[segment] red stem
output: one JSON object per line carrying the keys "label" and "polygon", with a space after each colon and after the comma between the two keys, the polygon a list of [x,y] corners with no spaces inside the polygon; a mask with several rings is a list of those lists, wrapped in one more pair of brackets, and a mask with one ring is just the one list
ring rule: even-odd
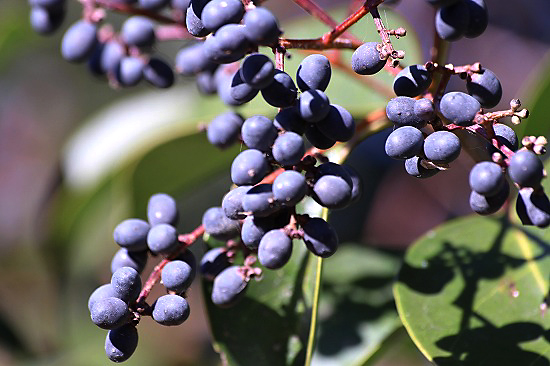
{"label": "red stem", "polygon": [[283,71],[284,71],[284,59],[286,51],[286,48],[282,46],[279,46],[275,47],[275,53],[276,69]]}
{"label": "red stem", "polygon": [[177,24],[167,25],[157,26],[155,30],[155,38],[160,41],[178,40],[185,39],[190,39],[194,38],[187,30],[184,26]]}
{"label": "red stem", "polygon": [[85,4],[91,1],[95,6],[99,6],[103,8],[122,13],[136,15],[142,15],[162,23],[172,24],[177,23],[181,23],[170,17],[168,17],[150,10],[142,9],[130,5],[113,2],[112,0],[85,0]]}
{"label": "red stem", "polygon": [[[330,28],[334,28],[338,27],[339,23],[335,20],[322,8],[318,4],[311,0],[293,0],[294,2],[311,15],[315,17],[325,24],[329,26]],[[357,42],[361,41],[356,37],[351,34],[346,32],[343,36]]]}
{"label": "red stem", "polygon": [[279,38],[279,45],[287,49],[319,50],[336,49],[350,49],[354,50],[360,46],[363,42],[358,40],[354,40],[339,38],[335,39],[328,43],[324,43],[321,38],[313,39],[293,39]]}
{"label": "red stem", "polygon": [[343,33],[350,27],[361,19],[366,15],[374,8],[383,2],[385,0],[367,0],[361,7],[333,29],[322,36],[321,39],[324,44],[329,44],[337,38]]}

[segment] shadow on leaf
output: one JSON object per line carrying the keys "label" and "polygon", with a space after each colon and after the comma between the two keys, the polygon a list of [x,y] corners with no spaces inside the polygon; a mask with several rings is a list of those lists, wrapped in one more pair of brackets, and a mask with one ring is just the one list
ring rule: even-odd
{"label": "shadow on leaf", "polygon": [[[522,320],[518,317],[518,321],[499,326],[493,324],[481,314],[480,304],[475,302],[482,283],[503,279],[508,270],[516,270],[534,260],[541,260],[548,254],[549,244],[524,232],[534,244],[541,247],[543,253],[531,259],[514,257],[503,253],[504,239],[506,232],[513,227],[503,218],[487,251],[480,251],[471,243],[465,245],[448,237],[439,239],[440,251],[424,261],[424,266],[416,267],[406,263],[399,274],[399,282],[418,293],[431,295],[423,301],[430,301],[431,296],[440,294],[452,280],[454,287],[458,283],[453,277],[459,277],[463,286],[458,294],[451,298],[449,304],[460,310],[456,325],[458,329],[455,333],[431,340],[440,349],[452,354],[448,356],[436,357],[432,360],[439,366],[473,366],[477,365],[492,366],[546,366],[550,365],[549,359],[542,354],[520,347],[520,343],[544,340],[545,328],[539,324]],[[515,282],[509,281],[510,295],[511,299],[520,294],[514,295]],[[437,310],[446,311],[445,306],[438,308],[432,308],[431,311]]]}
{"label": "shadow on leaf", "polygon": [[[318,341],[318,351],[321,355],[328,356],[336,355],[347,348],[370,342],[364,339],[359,330],[360,326],[365,323],[374,321],[380,318],[389,312],[396,312],[395,308],[395,304],[391,295],[387,290],[391,287],[394,277],[389,276],[385,277],[367,276],[353,281],[348,287],[348,291],[339,291],[331,286],[330,284],[323,287],[323,295],[330,296],[334,301],[332,308],[331,315],[322,321]],[[388,292],[388,299],[375,304],[369,303],[362,300],[355,294],[366,291]]]}
{"label": "shadow on leaf", "polygon": [[502,327],[497,327],[484,320],[484,326],[465,330],[460,334],[442,338],[435,344],[442,349],[452,352],[452,356],[434,358],[434,362],[439,366],[473,365],[496,366],[516,366],[520,365],[539,366],[548,366],[550,363],[546,357],[535,352],[523,350],[517,344],[524,342],[533,341],[543,335],[544,330],[539,324],[526,322],[518,322],[509,324]]}

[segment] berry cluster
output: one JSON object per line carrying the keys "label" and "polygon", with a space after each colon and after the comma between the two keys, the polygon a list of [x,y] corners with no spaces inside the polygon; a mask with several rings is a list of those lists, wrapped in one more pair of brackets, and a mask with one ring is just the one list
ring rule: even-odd
{"label": "berry cluster", "polygon": [[[544,227],[550,225],[550,203],[540,183],[545,174],[542,163],[537,155],[545,152],[546,138],[527,137],[524,142],[525,147],[518,151],[518,139],[512,127],[496,122],[505,117],[511,117],[513,123],[517,124],[528,115],[527,109],[521,109],[520,100],[512,100],[509,111],[483,113],[483,109],[493,108],[501,101],[503,87],[495,73],[477,63],[460,67],[450,65],[440,66],[430,61],[424,65],[413,65],[406,67],[397,74],[393,83],[393,89],[397,97],[390,100],[386,108],[387,117],[394,125],[394,130],[386,139],[385,152],[392,158],[405,160],[405,170],[409,175],[419,178],[428,178],[449,167],[449,163],[458,158],[462,148],[460,139],[452,131],[468,129],[491,141],[496,148],[492,157],[493,162],[486,161],[476,164],[470,174],[470,206],[474,212],[484,215],[495,213],[505,204],[510,192],[509,186],[505,179],[505,171],[520,190],[516,210],[523,224]],[[436,16],[436,31],[441,39],[453,41],[465,36],[471,38],[481,35],[487,26],[488,20],[487,8],[483,0],[427,1],[438,8]],[[352,69],[360,75],[373,75],[385,66],[387,55],[382,50],[382,44],[368,42],[359,47],[352,56]],[[467,93],[456,91],[443,93],[451,75],[457,75],[466,80]],[[442,75],[435,95],[428,92],[436,72]]]}
{"label": "berry cluster", "polygon": [[[224,196],[221,207],[210,208],[203,216],[202,224],[206,233],[217,239],[230,242],[239,237],[247,252],[256,253],[261,265],[269,269],[279,269],[289,261],[292,250],[292,239],[302,238],[310,252],[322,257],[328,257],[336,251],[338,244],[337,234],[325,220],[297,214],[296,205],[309,195],[322,206],[332,209],[343,208],[358,199],[361,189],[359,176],[351,167],[338,165],[320,157],[322,164],[316,166],[317,159],[305,151],[304,135],[315,148],[328,149],[338,141],[349,141],[355,132],[355,123],[350,113],[341,106],[331,104],[324,92],[330,81],[332,71],[329,60],[323,55],[316,54],[306,57],[298,67],[296,78],[301,94],[298,99],[296,84],[288,74],[275,68],[273,62],[264,54],[254,53],[245,58],[240,67],[229,76],[228,92],[218,89],[221,98],[230,106],[250,101],[260,91],[267,104],[281,108],[273,120],[261,115],[251,116],[245,120],[236,112],[227,112],[215,118],[207,128],[207,137],[213,145],[224,148],[240,140],[249,148],[241,152],[234,160],[231,167],[231,180],[237,187]],[[226,252],[215,248],[208,253],[204,272],[206,277],[214,280],[212,295],[213,303],[222,306],[232,305],[243,292],[250,277],[259,274],[248,265],[241,267],[229,267],[227,254],[231,254],[231,245]]]}
{"label": "berry cluster", "polygon": [[[203,214],[202,224],[206,233],[219,240],[227,241],[228,247],[224,249],[216,248],[208,252],[201,263],[201,271],[206,278],[213,280],[212,301],[219,306],[228,306],[234,304],[244,289],[250,277],[262,273],[251,268],[255,257],[249,254],[256,254],[261,265],[268,269],[279,269],[287,263],[291,256],[293,246],[292,239],[302,239],[309,250],[315,255],[326,258],[334,254],[338,246],[338,238],[333,228],[325,220],[296,213],[296,205],[308,195],[325,207],[342,208],[358,199],[361,191],[360,181],[356,172],[350,167],[327,162],[314,167],[315,159],[305,158],[292,169],[280,171],[272,183],[262,183],[255,185],[239,185],[224,196],[221,207],[212,207]],[[243,267],[228,269],[230,259],[238,249],[243,250],[247,258]],[[240,249],[232,238],[243,244]],[[302,174],[296,169],[303,169],[306,173]],[[235,274],[240,274],[238,282]],[[266,158],[262,154],[260,159]],[[250,149],[245,151],[257,151]]]}
{"label": "berry cluster", "polygon": [[[386,141],[386,153],[391,157],[397,159],[405,159],[405,168],[408,174],[418,178],[430,177],[447,168],[449,164],[459,156],[461,149],[461,141],[453,132],[463,129],[469,129],[483,138],[490,140],[495,148],[491,157],[493,162],[481,162],[475,165],[470,174],[470,184],[472,191],[470,198],[470,206],[474,212],[484,215],[495,213],[503,206],[509,196],[510,190],[504,174],[507,169],[511,179],[520,189],[517,207],[518,215],[524,224],[545,227],[550,224],[550,206],[539,182],[545,174],[542,163],[536,155],[544,152],[545,139],[530,137],[525,140],[525,148],[518,151],[518,139],[513,129],[497,121],[505,117],[512,117],[512,122],[519,123],[521,119],[528,116],[527,110],[522,109],[518,100],[512,100],[509,111],[483,113],[483,108],[492,108],[500,102],[502,94],[501,83],[491,70],[483,68],[478,64],[459,67],[448,66],[441,68],[431,63],[425,65],[415,65],[405,68],[396,76],[393,86],[398,97],[391,99],[386,108],[387,118],[394,123],[395,128]],[[456,91],[444,93],[441,97],[436,98],[426,93],[435,72],[447,73],[447,77],[455,73],[466,79],[466,86],[468,94]],[[412,97],[426,96],[417,100]]]}
{"label": "berry cluster", "polygon": [[[221,307],[232,306],[242,297],[251,279],[261,276],[263,269],[280,269],[290,260],[295,239],[301,239],[310,252],[324,259],[334,254],[338,246],[338,235],[326,220],[301,213],[299,204],[308,197],[327,209],[341,209],[356,201],[362,190],[359,174],[350,167],[328,161],[323,151],[339,143],[355,143],[356,121],[344,107],[331,103],[325,92],[332,76],[331,61],[322,54],[311,54],[300,63],[294,78],[284,71],[284,58],[288,48],[319,49],[342,48],[354,49],[350,69],[359,75],[372,75],[393,66],[395,97],[386,105],[386,115],[395,128],[386,140],[385,151],[390,157],[403,160],[407,174],[425,179],[447,169],[460,154],[463,144],[455,132],[465,129],[491,144],[491,160],[477,163],[470,173],[470,205],[475,212],[485,215],[496,212],[507,201],[510,191],[505,172],[519,188],[517,213],[524,224],[545,227],[550,224],[550,204],[539,182],[546,175],[538,155],[545,152],[545,138],[525,137],[521,150],[514,130],[498,121],[509,116],[515,125],[529,113],[514,99],[507,111],[483,112],[498,105],[502,96],[502,87],[496,75],[478,63],[463,66],[441,65],[434,61],[397,69],[405,52],[393,48],[389,36],[402,37],[407,33],[403,28],[387,30],[376,8],[382,1],[369,1],[342,23],[316,40],[284,40],[278,21],[272,13],[257,2],[236,0],[79,0],[83,5],[82,18],[68,28],[61,44],[61,55],[70,62],[86,62],[93,74],[105,77],[114,88],[137,85],[142,79],[159,88],[171,87],[176,76],[168,63],[154,54],[157,41],[198,37],[198,42],[183,47],[175,56],[174,71],[184,76],[195,76],[198,88],[203,94],[217,94],[226,105],[234,107],[248,103],[260,94],[266,103],[279,109],[273,119],[263,115],[255,115],[245,118],[235,111],[229,111],[214,118],[205,131],[211,144],[223,149],[239,141],[249,148],[236,155],[229,172],[235,187],[224,196],[220,207],[209,208],[202,217],[202,225],[191,234],[179,235],[176,229],[178,211],[174,199],[166,194],[156,194],[149,199],[146,220],[126,219],[114,229],[114,240],[121,247],[111,261],[112,281],[95,290],[88,303],[92,321],[101,328],[109,330],[105,345],[108,358],[117,363],[128,359],[136,348],[138,339],[136,327],[142,316],[150,316],[161,325],[179,325],[189,317],[189,306],[184,296],[195,276],[195,257],[186,248],[204,233],[225,244],[206,251],[200,262],[200,272],[206,280],[213,281],[211,301]],[[435,23],[439,38],[449,41],[481,35],[487,26],[488,15],[484,0],[426,0],[438,8]],[[31,7],[31,25],[39,33],[48,34],[60,27],[65,13],[65,0],[29,0]],[[382,42],[362,42],[343,32],[370,11]],[[134,14],[125,20],[118,32],[105,22],[106,9]],[[163,257],[142,287],[140,275],[150,255]],[[149,306],[146,301],[152,286],[160,279],[168,293]],[[453,74],[465,79],[467,92],[444,90]],[[268,46],[275,54],[275,62],[268,56],[259,52],[259,46]],[[300,3],[311,13],[322,11],[305,2]]]}
{"label": "berry cluster", "polygon": [[[101,328],[109,330],[106,338],[105,349],[108,358],[115,362],[122,362],[129,358],[136,349],[138,338],[136,327],[141,316],[149,315],[159,324],[169,326],[182,324],[188,317],[190,312],[188,303],[183,296],[195,277],[196,262],[192,253],[186,249],[180,253],[181,246],[174,226],[177,222],[179,216],[175,200],[166,194],[155,194],[150,198],[147,210],[148,222],[140,219],[126,219],[114,229],[114,240],[122,248],[114,255],[111,265],[112,276],[110,284],[105,284],[96,289],[89,298],[88,305],[92,321]],[[165,264],[161,272],[162,283],[169,293],[159,297],[150,307],[141,298],[142,286],[140,275],[144,268],[149,254],[171,256],[171,261]]]}

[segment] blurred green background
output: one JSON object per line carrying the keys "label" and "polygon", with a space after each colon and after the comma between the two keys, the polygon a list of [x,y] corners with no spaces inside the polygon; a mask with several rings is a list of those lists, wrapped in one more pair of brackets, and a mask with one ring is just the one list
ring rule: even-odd
{"label": "blurred green background", "polygon": [[[85,303],[94,288],[110,280],[109,262],[116,249],[111,237],[113,227],[125,217],[144,217],[147,197],[160,190],[175,195],[182,213],[180,232],[187,232],[198,225],[204,209],[218,204],[229,185],[228,166],[240,147],[221,152],[210,146],[196,127],[226,109],[213,98],[200,98],[191,79],[180,79],[177,87],[164,92],[144,86],[128,90],[114,90],[87,72],[85,65],[69,65],[58,54],[62,31],[46,38],[33,33],[28,25],[28,8],[25,0],[1,0],[0,11],[0,365],[108,365],[103,353],[104,333],[90,322]],[[372,248],[388,259],[385,276],[391,278],[397,269],[403,249],[420,235],[444,220],[469,213],[467,173],[473,162],[464,153],[450,171],[426,181],[417,181],[403,175],[402,166],[383,156],[383,144],[387,132],[381,132],[361,143],[348,161],[360,171],[365,180],[366,194],[358,205],[330,216],[343,240]],[[518,7],[516,2],[488,0],[491,25],[481,38],[453,43],[448,60],[456,65],[479,61],[493,70],[500,78],[505,92],[500,107],[506,108],[508,100],[519,96],[532,113],[528,126],[518,126],[517,131],[547,135],[550,88],[549,57],[550,29],[546,26],[550,9],[548,1],[528,1]],[[191,317],[183,326],[173,328],[156,326],[149,318],[140,323],[140,345],[128,365],[215,365],[220,362],[212,347],[198,283],[190,291]],[[405,15],[410,38],[401,44],[408,52],[406,63],[425,59],[432,38],[433,10],[422,0],[407,0],[396,6],[396,13]],[[328,89],[330,100],[348,107],[357,118],[384,103],[385,98],[376,96],[359,83],[347,90],[354,80],[341,79]],[[420,365],[427,364],[403,330],[396,330],[375,365]],[[304,12],[289,0],[267,2],[285,23],[288,36],[297,38],[313,30],[326,30],[312,19],[305,28]],[[321,324],[354,346],[367,340],[353,338],[354,319],[334,319]],[[319,346],[326,353],[316,359],[318,365],[343,364],[333,357],[346,348],[331,348],[331,340],[320,337]],[[364,41],[377,39],[367,20],[353,29]],[[170,60],[182,42],[169,42],[156,51]],[[253,103],[243,114],[275,113],[260,103]],[[63,28],[78,17],[79,3],[70,0],[70,11]],[[389,20],[389,27],[401,26],[400,20],[385,10],[380,13]],[[338,301],[338,291],[327,290],[328,303]],[[449,90],[465,89],[458,79],[450,84]],[[391,85],[391,77],[378,78],[385,86]],[[345,262],[345,256],[334,260],[334,268]],[[293,59],[288,65],[291,75],[298,61]],[[200,242],[193,249],[198,255],[204,250]],[[331,266],[327,263],[327,282],[331,282]],[[113,15],[111,20],[118,25],[123,17]],[[335,1],[320,1],[325,6],[335,6]],[[379,285],[387,293],[387,281]]]}

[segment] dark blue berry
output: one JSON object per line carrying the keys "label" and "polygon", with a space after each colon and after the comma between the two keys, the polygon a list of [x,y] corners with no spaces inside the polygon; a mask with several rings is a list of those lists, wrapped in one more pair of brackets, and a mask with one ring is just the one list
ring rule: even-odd
{"label": "dark blue berry", "polygon": [[267,268],[272,269],[277,269],[282,267],[287,263],[291,256],[292,252],[292,240],[285,233],[282,229],[275,229],[266,233],[262,238],[259,244],[258,251],[258,259],[261,264]]}
{"label": "dark blue berry", "polygon": [[387,155],[395,159],[407,159],[421,153],[424,142],[424,138],[422,132],[417,128],[409,126],[404,126],[396,129],[388,136],[385,145],[385,150]]}
{"label": "dark blue berry", "polygon": [[230,265],[227,254],[227,248],[219,247],[211,249],[204,254],[201,260],[200,265],[200,271],[203,277],[208,280],[213,281],[216,276],[222,271]]}
{"label": "dark blue berry", "polygon": [[475,117],[481,108],[480,102],[468,94],[461,92],[449,92],[443,96],[440,102],[440,110],[443,116],[450,122],[463,127],[472,125]]}
{"label": "dark blue berry", "polygon": [[218,63],[230,63],[238,60],[244,57],[246,51],[249,45],[248,41],[245,35],[245,30],[244,26],[235,24],[227,24],[218,29],[214,36],[208,37],[203,44],[205,55],[212,61]]}
{"label": "dark blue berry", "polygon": [[225,216],[224,210],[220,207],[212,207],[207,210],[203,215],[202,220],[202,224],[206,233],[217,239],[222,240],[227,240],[231,239],[235,237],[239,234],[239,225],[238,221],[232,220]]}
{"label": "dark blue berry", "polygon": [[488,14],[487,7],[484,0],[464,0],[468,6],[469,10],[469,21],[464,35],[468,38],[474,38],[480,36],[486,29],[488,25]]}
{"label": "dark blue berry", "polygon": [[281,109],[278,114],[274,117],[273,123],[278,130],[289,131],[294,132],[301,135],[305,132],[307,124],[299,115],[293,107]]}
{"label": "dark blue berry", "polygon": [[236,220],[243,219],[247,216],[243,212],[245,211],[243,207],[243,198],[248,191],[252,186],[239,186],[232,190],[227,193],[224,197],[222,201],[222,207],[226,216],[231,219]]}
{"label": "dark blue berry", "polygon": [[185,76],[191,76],[203,71],[213,69],[215,64],[209,59],[204,51],[204,47],[203,43],[197,43],[180,49],[176,55],[175,62],[175,70],[179,73]]}
{"label": "dark blue berry", "polygon": [[153,57],[149,61],[145,66],[143,70],[143,75],[146,81],[147,81],[152,85],[158,88],[168,88],[172,86],[174,82],[174,74],[172,68],[164,61],[158,58]]}
{"label": "dark blue berry", "polygon": [[102,329],[115,329],[127,323],[131,320],[131,315],[127,303],[120,299],[115,297],[109,297],[95,301],[90,310],[92,322]]}
{"label": "dark blue berry", "polygon": [[424,127],[427,121],[415,113],[416,100],[412,98],[404,96],[402,96],[391,99],[386,106],[386,114],[389,120],[394,123],[396,127],[409,126],[420,128]]}
{"label": "dark blue berry", "polygon": [[203,25],[209,30],[213,32],[224,25],[231,23],[239,23],[244,15],[245,11],[242,1],[238,0],[212,0],[205,5],[201,17]]}
{"label": "dark blue berry", "polygon": [[143,71],[145,67],[144,62],[140,58],[132,56],[128,56],[122,58],[116,68],[115,72],[115,76],[117,81],[121,86],[128,87],[134,86],[138,84],[143,78]]}
{"label": "dark blue berry", "polygon": [[90,296],[88,300],[88,308],[90,312],[95,303],[101,300],[112,297],[117,297],[117,295],[114,289],[110,283],[102,285],[96,289],[94,291]]}
{"label": "dark blue berry", "polygon": [[260,89],[267,87],[272,82],[275,71],[275,68],[273,63],[269,57],[263,54],[255,53],[247,56],[244,60],[239,71],[242,78],[246,83],[255,88]]}
{"label": "dark blue berry", "polygon": [[203,37],[207,36],[210,32],[204,25],[201,20],[201,16],[204,6],[211,0],[191,0],[186,12],[186,28],[190,34],[196,37]]}
{"label": "dark blue berry", "polygon": [[161,275],[162,283],[168,290],[176,292],[182,292],[188,289],[192,282],[194,278],[194,269],[187,263],[181,260],[173,260],[165,265],[165,266],[162,270]]}
{"label": "dark blue berry", "polygon": [[321,120],[327,116],[331,109],[331,106],[328,98],[324,92],[320,90],[314,89],[309,89],[301,94],[297,105],[297,109],[302,119],[308,122],[317,122]]}
{"label": "dark blue berry", "polygon": [[340,105],[332,104],[329,112],[325,118],[316,123],[320,131],[328,137],[337,141],[345,142],[350,140],[353,136],[355,132],[355,122],[350,112]]}
{"label": "dark blue berry", "polygon": [[542,228],[547,228],[550,224],[550,201],[544,192],[537,191],[529,187],[519,189],[519,193],[516,205],[516,211],[523,225],[533,225]]}
{"label": "dark blue berry", "polygon": [[132,324],[127,324],[115,329],[109,330],[105,342],[105,351],[108,358],[114,362],[121,362],[125,361],[131,357],[137,347],[138,341],[138,333],[136,327]]}
{"label": "dark blue berry", "polygon": [[315,255],[325,258],[329,257],[335,253],[338,247],[338,237],[333,227],[324,220],[320,218],[310,218],[303,227],[304,233],[304,237],[303,239],[308,249]]}
{"label": "dark blue berry", "polygon": [[275,160],[283,166],[289,166],[294,165],[301,161],[302,158],[305,153],[305,148],[303,138],[299,135],[293,132],[285,132],[278,136],[273,144],[272,153]]}
{"label": "dark blue berry", "polygon": [[176,229],[172,226],[168,224],[159,224],[152,227],[149,232],[147,238],[147,243],[149,248],[153,253],[158,254],[169,254],[177,248],[179,244],[178,239],[178,235]]}
{"label": "dark blue berry", "polygon": [[97,38],[97,25],[93,23],[84,20],[80,20],[71,25],[64,34],[61,45],[61,52],[64,59],[73,62],[80,62],[84,61],[90,57],[98,43]]}
{"label": "dark blue berry", "polygon": [[386,63],[386,59],[382,58],[380,53],[377,48],[379,44],[376,42],[368,42],[363,44],[358,48],[354,52],[351,59],[351,64],[352,68],[357,74],[364,75],[373,75],[382,70]]}
{"label": "dark blue berry", "polygon": [[270,168],[267,160],[265,156],[261,151],[254,149],[249,149],[241,152],[233,161],[231,168],[231,179],[233,183],[239,186],[242,185],[253,185],[259,183],[267,174]]}
{"label": "dark blue berry", "polygon": [[430,74],[427,70],[424,65],[412,65],[406,67],[397,74],[393,83],[393,89],[397,96],[402,96],[415,97],[421,94],[430,86],[432,79]]}
{"label": "dark blue berry", "polygon": [[436,31],[440,38],[449,41],[455,41],[461,38],[465,33],[467,31],[470,20],[470,13],[469,8],[465,1],[459,1],[453,4],[439,8],[436,13],[435,26]]}
{"label": "dark blue berry", "polygon": [[313,198],[321,205],[330,209],[336,209],[346,207],[351,202],[352,190],[352,186],[347,180],[340,176],[332,175],[322,175],[315,183],[313,187]]}
{"label": "dark blue berry", "polygon": [[288,170],[283,172],[275,178],[272,189],[275,200],[287,206],[294,206],[304,198],[308,189],[305,178],[303,175],[296,171]]}
{"label": "dark blue berry", "polygon": [[419,178],[428,178],[437,174],[440,170],[435,168],[433,169],[429,169],[421,165],[422,159],[418,156],[414,156],[405,160],[405,169],[408,174],[414,177]]}
{"label": "dark blue berry", "polygon": [[297,71],[296,80],[301,91],[305,91],[311,89],[316,89],[325,91],[331,78],[331,66],[327,57],[320,54],[313,54],[306,57],[300,64]]}
{"label": "dark blue berry", "polygon": [[31,7],[30,16],[30,23],[33,30],[39,34],[48,35],[56,31],[61,25],[65,17],[66,12],[64,7],[62,6],[50,8],[45,7],[36,5]]}
{"label": "dark blue berry", "polygon": [[207,127],[207,138],[211,144],[220,148],[227,148],[236,142],[240,134],[241,127],[244,121],[241,115],[234,112],[226,112],[214,118]]}
{"label": "dark blue berry", "polygon": [[275,70],[273,77],[273,81],[265,88],[261,89],[261,93],[265,101],[272,106],[282,108],[288,107],[293,105],[297,96],[297,89],[291,77],[283,71]]}
{"label": "dark blue berry", "polygon": [[141,279],[138,272],[134,268],[128,267],[122,267],[114,272],[111,278],[111,284],[116,294],[116,297],[121,299],[127,303],[131,303],[135,301],[138,297],[140,293],[142,284]]}
{"label": "dark blue berry", "polygon": [[228,307],[234,305],[243,295],[248,283],[247,279],[242,272],[241,267],[231,266],[222,271],[214,280],[211,297],[213,303],[218,306],[223,307]]}
{"label": "dark blue berry", "polygon": [[190,312],[189,306],[186,300],[180,296],[172,294],[164,295],[158,298],[153,305],[152,318],[159,324],[167,326],[174,326],[182,324],[189,316]]}
{"label": "dark blue berry", "polygon": [[493,108],[500,102],[502,95],[502,88],[500,82],[495,74],[491,70],[483,68],[480,73],[473,73],[467,80],[466,85],[469,94],[479,101],[482,107],[487,108]]}
{"label": "dark blue berry", "polygon": [[262,7],[257,7],[246,12],[243,19],[243,23],[245,28],[246,37],[252,42],[256,44],[270,46],[277,42],[278,38],[282,33],[279,27],[278,22],[274,15],[267,9]]}
{"label": "dark blue berry", "polygon": [[506,182],[501,188],[498,193],[492,196],[485,196],[478,193],[474,191],[471,192],[469,202],[471,209],[475,212],[481,215],[487,215],[492,214],[496,212],[503,206],[507,199],[509,195],[510,190],[509,186]]}
{"label": "dark blue berry", "polygon": [[174,226],[178,223],[179,213],[175,199],[167,194],[163,193],[158,193],[151,196],[148,202],[147,210],[147,214],[148,220],[151,225],[155,225],[163,223],[168,224]]}
{"label": "dark blue berry", "polygon": [[424,142],[424,153],[427,159],[433,162],[440,163],[449,163],[455,160],[459,156],[461,149],[461,144],[459,138],[451,132],[447,131],[436,131],[427,137]]}
{"label": "dark blue berry", "polygon": [[470,172],[469,179],[469,183],[472,190],[482,195],[489,196],[493,196],[499,192],[502,184],[505,184],[505,177],[501,167],[493,162],[485,161],[476,164]]}
{"label": "dark blue berry", "polygon": [[238,71],[234,73],[231,81],[230,92],[232,98],[239,103],[242,104],[246,103],[252,100],[258,93],[258,89],[253,88],[248,84],[243,81],[239,72]]}
{"label": "dark blue berry", "polygon": [[319,149],[327,149],[333,146],[337,141],[325,135],[319,128],[316,124],[311,124],[306,127],[305,135],[309,142],[315,147]]}
{"label": "dark blue berry", "polygon": [[241,130],[241,135],[244,143],[250,148],[256,149],[265,152],[267,152],[273,144],[277,136],[277,130],[272,121],[267,117],[260,115],[255,115],[245,120]]}
{"label": "dark blue berry", "polygon": [[513,182],[518,184],[521,187],[531,187],[535,188],[539,186],[541,181],[544,176],[544,168],[542,162],[534,152],[527,150],[518,150],[510,159],[508,171],[509,175]]}
{"label": "dark blue berry", "polygon": [[244,211],[252,214],[257,217],[266,217],[279,209],[279,205],[274,199],[271,184],[259,184],[249,189],[243,197],[242,202]]}
{"label": "dark blue berry", "polygon": [[122,247],[130,251],[141,251],[147,248],[147,236],[151,226],[146,221],[139,219],[126,219],[119,224],[115,229],[113,235],[115,242]]}
{"label": "dark blue berry", "polygon": [[513,129],[508,126],[504,124],[497,123],[493,125],[493,127],[495,134],[495,138],[502,144],[509,148],[510,150],[515,151],[518,149],[519,145],[518,137]]}
{"label": "dark blue berry", "polygon": [[415,101],[414,106],[414,115],[421,120],[428,122],[433,120],[436,115],[434,105],[431,100],[426,98],[422,98]]}
{"label": "dark blue berry", "polygon": [[145,48],[151,47],[155,42],[155,34],[153,22],[148,18],[144,16],[132,16],[123,23],[121,30],[121,36],[123,41],[128,45]]}

